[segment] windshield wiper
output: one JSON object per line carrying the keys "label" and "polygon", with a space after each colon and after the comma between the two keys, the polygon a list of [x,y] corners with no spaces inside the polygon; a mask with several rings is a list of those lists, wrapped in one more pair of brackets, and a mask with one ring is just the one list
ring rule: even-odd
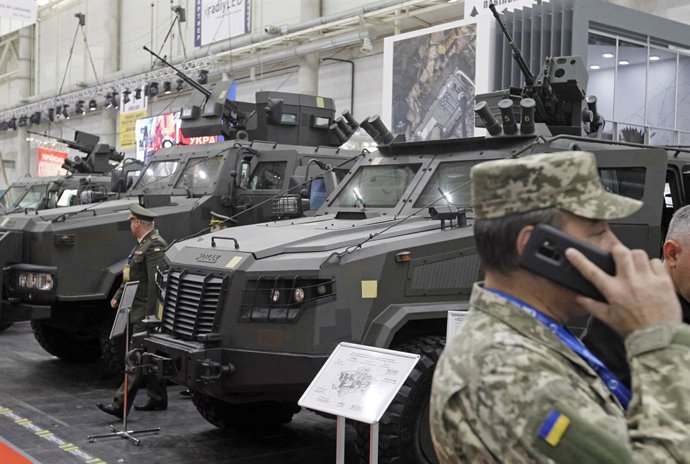
{"label": "windshield wiper", "polygon": [[[52,223],[57,222],[62,222],[71,217],[77,215],[81,213],[89,210],[93,207],[99,205],[107,200],[109,198],[103,198],[97,202],[90,205],[78,211],[74,211],[66,212],[58,216],[51,221]],[[92,211],[93,213],[93,217],[97,215],[96,211]]]}
{"label": "windshield wiper", "polygon": [[360,193],[358,187],[354,187],[350,190],[352,190],[353,194],[355,197],[355,204],[356,208],[358,203],[361,205],[359,207],[361,211],[365,210],[366,206]]}

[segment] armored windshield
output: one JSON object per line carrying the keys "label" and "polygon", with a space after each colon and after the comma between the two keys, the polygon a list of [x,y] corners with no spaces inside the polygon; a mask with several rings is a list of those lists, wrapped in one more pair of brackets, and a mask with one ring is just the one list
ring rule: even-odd
{"label": "armored windshield", "polygon": [[5,210],[9,210],[15,207],[18,201],[19,201],[26,191],[26,187],[22,186],[10,186],[4,193],[0,198],[0,209]]}
{"label": "armored windshield", "polygon": [[194,189],[205,189],[213,186],[221,169],[223,161],[223,155],[218,155],[211,158],[201,160],[192,161],[186,166],[181,177],[177,182],[176,187],[180,188],[184,187]]}
{"label": "armored windshield", "polygon": [[470,169],[477,162],[471,162],[463,161],[461,162],[450,162],[440,163],[438,167],[418,198],[414,205],[415,208],[421,208],[429,206],[450,205],[458,207],[471,206],[471,192]]}
{"label": "armored windshield", "polygon": [[167,188],[170,183],[172,178],[178,169],[180,164],[180,161],[160,161],[156,162],[152,162],[146,167],[137,184],[136,188],[142,188],[148,190],[162,190]]}
{"label": "armored windshield", "polygon": [[46,194],[47,188],[46,183],[41,185],[35,185],[31,186],[23,197],[18,202],[15,207],[18,208],[27,208],[36,209],[40,207],[43,200]]}
{"label": "armored windshield", "polygon": [[338,207],[380,208],[395,207],[422,164],[408,164],[406,165],[362,166],[344,187],[330,205]]}

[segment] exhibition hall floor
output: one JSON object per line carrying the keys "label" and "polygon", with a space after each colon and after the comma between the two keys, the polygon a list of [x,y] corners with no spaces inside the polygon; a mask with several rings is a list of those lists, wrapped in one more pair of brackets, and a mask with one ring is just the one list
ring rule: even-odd
{"label": "exhibition hall floor", "polygon": [[[98,364],[78,365],[65,363],[43,351],[35,340],[28,323],[16,324],[0,334],[0,461],[4,464],[40,463],[45,464],[119,464],[152,464],[223,463],[244,464],[295,463],[303,464],[335,462],[336,421],[320,417],[309,411],[301,411],[291,423],[275,431],[251,435],[230,434],[217,429],[199,415],[190,399],[179,394],[181,386],[169,387],[169,405],[166,411],[141,412],[132,410],[127,428],[133,430],[160,427],[162,431],[156,435],[140,435],[142,445],[136,446],[122,438],[101,439],[89,444],[88,435],[110,433],[110,424],[122,424],[95,408],[96,402],[109,402],[118,382],[108,378]],[[355,462],[353,446],[354,432],[349,426],[345,461]],[[143,390],[136,400],[143,401],[146,395]]]}

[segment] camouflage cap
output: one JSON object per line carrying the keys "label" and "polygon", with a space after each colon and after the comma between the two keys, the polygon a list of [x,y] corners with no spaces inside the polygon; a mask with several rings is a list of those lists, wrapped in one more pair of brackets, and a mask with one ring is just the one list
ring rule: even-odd
{"label": "camouflage cap", "polygon": [[641,208],[642,202],[605,191],[597,171],[596,160],[593,153],[570,151],[556,153],[532,155],[516,159],[489,161],[474,166],[471,171],[473,206],[476,219],[491,219],[546,208],[558,208],[585,218],[600,220],[618,219],[629,216]]}
{"label": "camouflage cap", "polygon": [[158,214],[141,206],[137,204],[129,205],[130,215],[130,219],[141,219],[147,221],[153,221],[158,215]]}

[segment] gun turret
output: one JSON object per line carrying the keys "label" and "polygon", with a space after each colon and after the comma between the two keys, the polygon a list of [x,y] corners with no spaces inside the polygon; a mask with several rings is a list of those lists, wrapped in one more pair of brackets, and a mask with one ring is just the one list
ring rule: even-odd
{"label": "gun turret", "polygon": [[[583,115],[583,102],[585,98],[588,76],[582,58],[575,56],[547,57],[541,71],[536,78],[530,71],[519,49],[510,35],[494,5],[490,4],[490,8],[513,52],[513,56],[525,79],[525,86],[516,94],[513,90],[485,96],[492,108],[497,106],[490,100],[512,99],[518,104],[513,108],[523,110],[523,106],[519,104],[521,99],[534,99],[534,117],[529,117],[525,130],[519,132],[526,134],[533,130],[531,123],[545,123],[553,135],[563,134],[582,135],[583,122],[589,123],[587,115]],[[501,115],[504,123],[504,134],[515,133],[508,102],[504,101]],[[603,123],[603,119],[587,127],[588,134]],[[522,120],[522,116],[514,113],[514,118]],[[478,96],[476,100],[481,101],[482,96]],[[527,106],[532,110],[532,103]]]}
{"label": "gun turret", "polygon": [[86,157],[75,156],[73,160],[67,159],[61,167],[71,173],[97,173],[95,174],[107,173],[113,169],[109,161],[121,162],[124,158],[123,154],[116,151],[115,148],[107,144],[101,144],[99,136],[81,131],[75,131],[74,140],[69,140],[59,137],[40,133],[28,130],[28,133],[52,139],[64,144],[71,148],[86,154]]}

